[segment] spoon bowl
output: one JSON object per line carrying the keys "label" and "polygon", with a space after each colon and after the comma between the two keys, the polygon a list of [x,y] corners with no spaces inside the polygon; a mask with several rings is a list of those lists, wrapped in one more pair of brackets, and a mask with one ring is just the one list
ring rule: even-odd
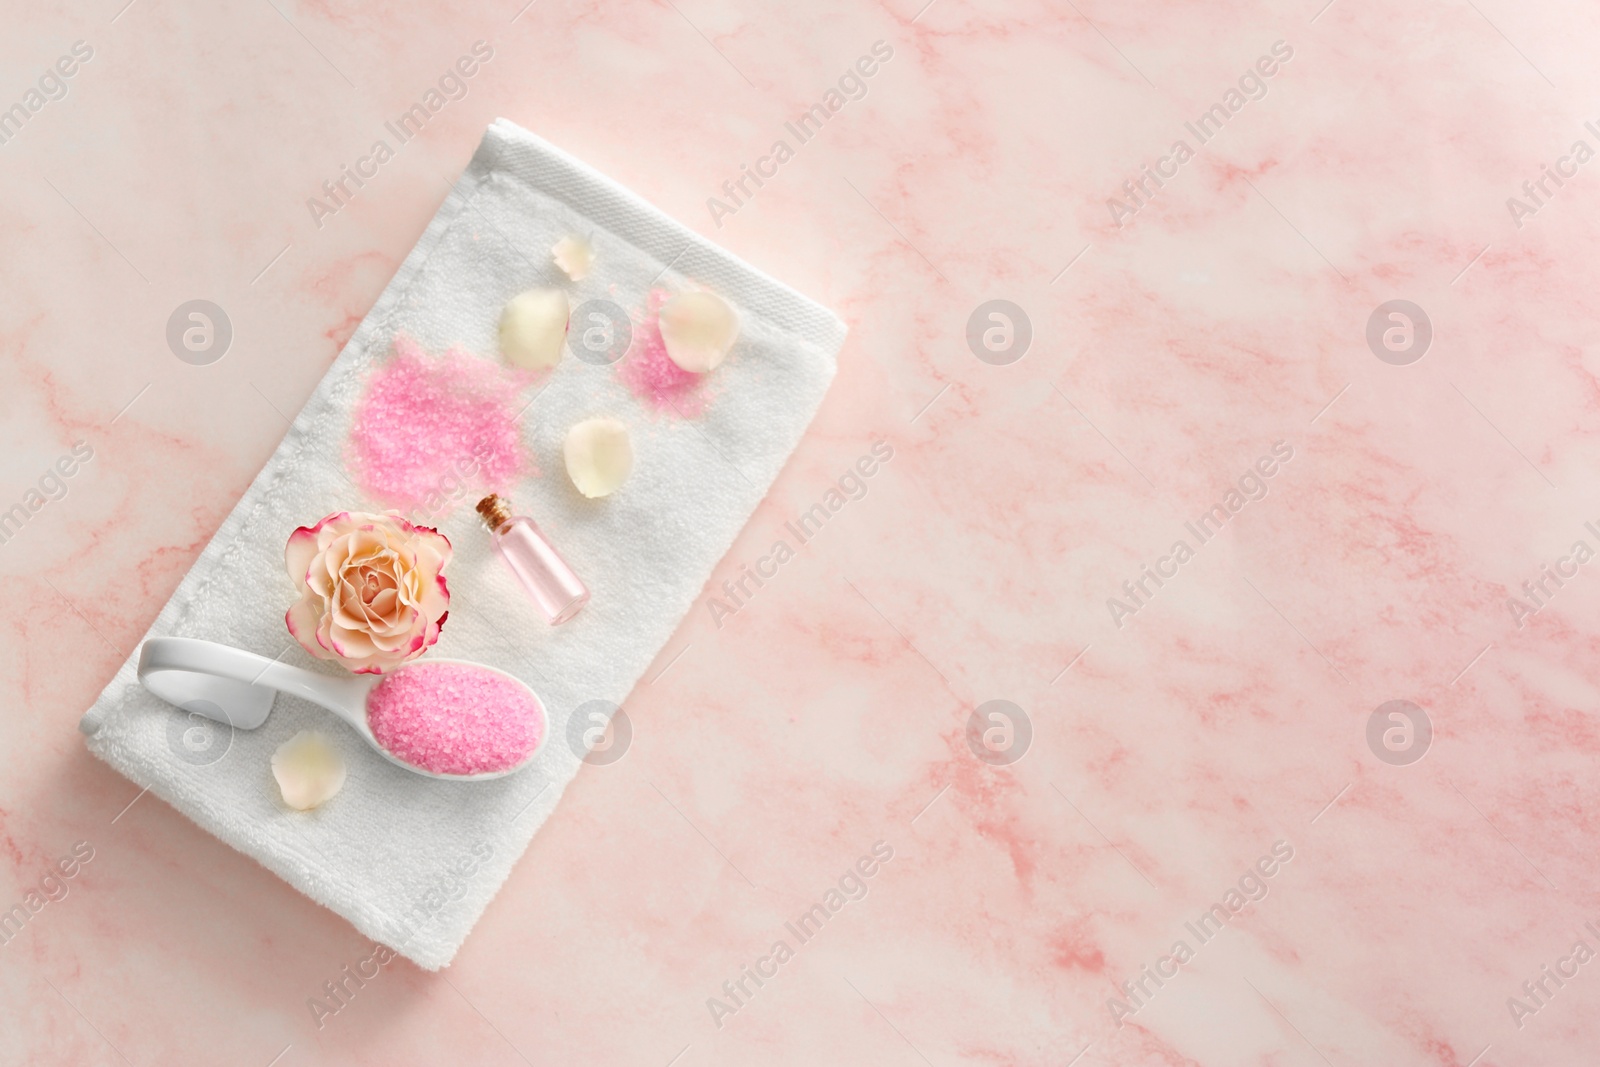
{"label": "spoon bowl", "polygon": [[[469,661],[435,659],[403,666],[384,675],[328,676],[223,644],[192,638],[164,637],[147,639],[141,650],[137,676],[146,689],[166,702],[238,729],[253,730],[264,724],[280,691],[313,702],[342,720],[385,759],[413,773],[447,781],[485,781],[504,777],[526,767],[538,754],[547,738],[548,717],[542,702],[530,687],[510,673]],[[453,668],[458,678],[508,682],[531,704],[537,715],[537,738],[524,756],[513,766],[472,773],[441,773],[411,763],[385,747],[373,730],[369,718],[369,698],[378,687],[411,671],[429,670],[434,667]],[[474,708],[461,706],[439,709],[449,715],[469,719]]]}

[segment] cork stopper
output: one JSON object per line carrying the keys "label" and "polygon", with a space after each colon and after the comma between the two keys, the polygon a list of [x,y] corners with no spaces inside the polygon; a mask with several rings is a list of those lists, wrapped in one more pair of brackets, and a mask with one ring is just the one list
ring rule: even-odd
{"label": "cork stopper", "polygon": [[510,504],[506,499],[495,494],[491,494],[481,499],[476,505],[476,509],[486,525],[492,531],[496,531],[513,517]]}

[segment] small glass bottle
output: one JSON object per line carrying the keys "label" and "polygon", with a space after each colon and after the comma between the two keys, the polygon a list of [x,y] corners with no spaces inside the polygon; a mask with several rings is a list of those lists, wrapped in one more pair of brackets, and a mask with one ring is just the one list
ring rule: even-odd
{"label": "small glass bottle", "polygon": [[589,591],[530,518],[512,515],[509,501],[493,493],[478,502],[476,509],[491,532],[493,544],[497,552],[547,618],[550,625],[558,625],[574,617],[589,600]]}

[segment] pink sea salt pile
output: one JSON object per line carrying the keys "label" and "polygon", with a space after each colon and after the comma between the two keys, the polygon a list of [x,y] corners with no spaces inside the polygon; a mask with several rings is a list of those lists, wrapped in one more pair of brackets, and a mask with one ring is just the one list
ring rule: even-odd
{"label": "pink sea salt pile", "polygon": [[367,721],[380,746],[404,762],[436,774],[468,775],[510,770],[523,762],[539,747],[545,726],[543,707],[524,686],[502,674],[472,665],[436,662],[407,666],[386,677],[367,695]]}
{"label": "pink sea salt pile", "polygon": [[649,295],[645,314],[635,333],[635,339],[628,355],[618,369],[619,377],[634,395],[659,409],[673,411],[685,417],[697,415],[703,410],[704,401],[697,388],[705,376],[684,370],[670,358],[660,332],[659,315],[661,307],[669,295],[663,290],[654,288]]}
{"label": "pink sea salt pile", "polygon": [[363,396],[355,408],[349,438],[348,462],[353,478],[361,489],[387,506],[410,510],[434,503],[468,470],[480,486],[496,490],[509,486],[522,469],[523,457],[517,417],[522,407],[518,395],[528,376],[509,371],[497,363],[454,348],[438,358],[428,356],[414,340],[403,335],[395,338],[393,357],[374,371]]}

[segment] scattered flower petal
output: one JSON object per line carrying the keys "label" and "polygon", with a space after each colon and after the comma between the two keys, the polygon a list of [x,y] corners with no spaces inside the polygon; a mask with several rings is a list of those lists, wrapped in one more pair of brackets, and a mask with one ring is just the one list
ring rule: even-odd
{"label": "scattered flower petal", "polygon": [[299,732],[279,746],[272,757],[271,765],[284,801],[289,807],[302,811],[314,809],[339,793],[346,779],[346,768],[340,752],[323,733],[308,730]]}
{"label": "scattered flower petal", "polygon": [[563,444],[567,471],[574,485],[584,496],[592,499],[609,495],[623,484],[631,472],[633,461],[631,442],[626,425],[617,419],[601,417],[582,421],[570,429]]}
{"label": "scattered flower petal", "polygon": [[705,376],[684,371],[668,355],[660,333],[659,313],[669,294],[658,288],[650,291],[641,317],[635,327],[631,346],[626,357],[617,368],[617,376],[637,398],[659,411],[670,411],[682,418],[696,417],[703,412],[706,403],[699,386]]}
{"label": "scattered flower petal", "polygon": [[534,289],[526,291],[511,299],[503,309],[499,330],[500,348],[506,359],[516,366],[531,370],[541,370],[556,366],[562,357],[571,306],[565,292],[558,289]]}
{"label": "scattered flower petal", "polygon": [[659,317],[660,331],[668,356],[683,370],[699,374],[707,373],[721,363],[738,337],[739,325],[737,314],[729,304],[717,295],[705,291],[693,290],[675,295],[661,308]]}
{"label": "scattered flower petal", "polygon": [[581,281],[588,275],[595,259],[595,250],[586,239],[572,234],[561,239],[552,247],[551,251],[554,262],[574,282]]}

